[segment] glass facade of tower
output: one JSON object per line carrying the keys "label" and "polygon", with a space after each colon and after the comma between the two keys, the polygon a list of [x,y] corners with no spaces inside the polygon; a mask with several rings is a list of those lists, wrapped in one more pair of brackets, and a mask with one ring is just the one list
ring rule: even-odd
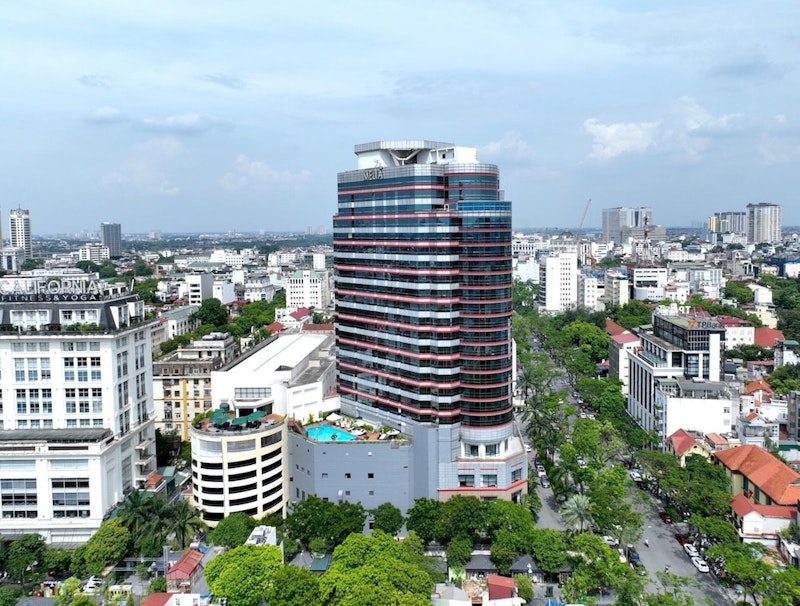
{"label": "glass facade of tower", "polygon": [[511,203],[502,199],[497,166],[470,161],[470,149],[445,144],[417,141],[367,144],[355,147],[361,168],[338,175],[338,211],[334,218],[334,258],[339,387],[343,405],[348,401],[395,413],[422,423],[459,424],[466,431],[510,426],[512,386],[511,304],[512,275],[511,238]]}

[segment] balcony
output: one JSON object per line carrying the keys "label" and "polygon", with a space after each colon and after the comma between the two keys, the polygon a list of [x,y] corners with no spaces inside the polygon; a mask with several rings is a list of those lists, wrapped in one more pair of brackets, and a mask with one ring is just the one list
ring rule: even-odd
{"label": "balcony", "polygon": [[140,450],[146,450],[148,446],[155,443],[155,440],[151,438],[147,438],[139,443],[135,446],[135,449]]}

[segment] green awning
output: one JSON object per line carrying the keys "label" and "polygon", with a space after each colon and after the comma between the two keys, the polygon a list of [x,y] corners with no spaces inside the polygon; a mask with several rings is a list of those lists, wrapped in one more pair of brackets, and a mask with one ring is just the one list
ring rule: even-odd
{"label": "green awning", "polygon": [[211,423],[215,423],[223,417],[227,416],[227,415],[226,411],[220,410],[215,410],[210,417],[210,421]]}
{"label": "green awning", "polygon": [[232,420],[231,425],[234,426],[244,425],[248,422],[248,417],[239,417]]}
{"label": "green awning", "polygon": [[254,412],[247,416],[248,422],[253,422],[257,420],[266,415],[267,414],[263,411],[254,411]]}

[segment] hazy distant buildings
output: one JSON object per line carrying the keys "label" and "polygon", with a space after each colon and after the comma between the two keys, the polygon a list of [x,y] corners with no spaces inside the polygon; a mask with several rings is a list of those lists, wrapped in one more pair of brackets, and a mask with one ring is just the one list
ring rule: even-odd
{"label": "hazy distant buildings", "polygon": [[623,242],[625,238],[624,230],[628,228],[638,228],[642,229],[647,225],[652,225],[653,210],[649,207],[640,207],[636,208],[628,207],[603,208],[602,215],[602,221],[603,233],[607,235],[607,239],[612,241],[618,244]]}
{"label": "hazy distant buildings", "polygon": [[121,241],[121,226],[119,223],[103,222],[100,227],[100,235],[101,243],[109,249],[110,258],[119,258],[122,252]]}
{"label": "hazy distant buildings", "polygon": [[714,213],[708,220],[708,229],[711,234],[722,234],[731,233],[745,235],[747,230],[747,216],[745,212],[741,211],[726,211]]}
{"label": "hazy distant buildings", "polygon": [[9,221],[9,240],[11,248],[17,248],[22,249],[25,260],[32,258],[32,240],[31,221],[29,211],[25,209],[18,208],[10,210]]}
{"label": "hazy distant buildings", "polygon": [[782,209],[780,205],[762,202],[757,204],[748,204],[746,208],[746,217],[747,223],[746,230],[747,244],[756,244],[764,242],[780,242],[782,238]]}

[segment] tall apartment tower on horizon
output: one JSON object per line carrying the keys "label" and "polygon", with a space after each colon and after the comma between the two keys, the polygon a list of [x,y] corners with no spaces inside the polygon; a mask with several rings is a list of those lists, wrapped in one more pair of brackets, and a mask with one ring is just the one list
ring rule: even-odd
{"label": "tall apartment tower on horizon", "polygon": [[746,234],[747,226],[747,220],[746,213],[742,211],[727,211],[714,213],[708,220],[708,228],[711,233],[719,234],[729,233],[742,234]]}
{"label": "tall apartment tower on horizon", "polygon": [[357,169],[338,174],[338,213],[333,217],[338,385],[343,413],[376,420],[412,436],[414,452],[411,494],[447,500],[454,493],[490,498],[518,499],[526,490],[527,464],[520,436],[515,435],[512,416],[513,360],[511,331],[512,245],[511,207],[499,187],[499,167],[478,162],[476,149],[425,140],[372,142],[355,146]]}
{"label": "tall apartment tower on horizon", "polygon": [[763,202],[756,204],[748,204],[746,207],[746,238],[748,244],[758,244],[764,242],[780,242],[782,239],[782,206],[775,204]]}
{"label": "tall apartment tower on horizon", "polygon": [[29,211],[21,208],[10,210],[9,221],[9,243],[12,248],[19,248],[23,250],[25,260],[33,257],[32,248],[32,240],[31,221]]}
{"label": "tall apartment tower on horizon", "polygon": [[101,243],[109,249],[109,254],[112,259],[120,257],[122,252],[121,245],[121,226],[119,223],[103,222],[100,227],[100,235]]}

